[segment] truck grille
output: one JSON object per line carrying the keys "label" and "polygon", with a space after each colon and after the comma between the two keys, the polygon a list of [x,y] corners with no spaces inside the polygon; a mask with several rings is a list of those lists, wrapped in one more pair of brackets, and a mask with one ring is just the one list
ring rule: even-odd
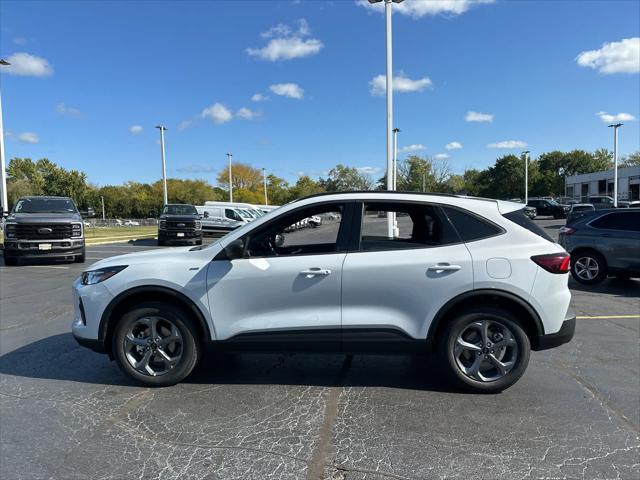
{"label": "truck grille", "polygon": [[16,229],[17,239],[43,240],[56,239],[69,239],[72,235],[72,228],[71,224],[17,224]]}
{"label": "truck grille", "polygon": [[169,230],[177,230],[194,229],[195,227],[195,222],[193,221],[167,221],[166,224],[166,229]]}

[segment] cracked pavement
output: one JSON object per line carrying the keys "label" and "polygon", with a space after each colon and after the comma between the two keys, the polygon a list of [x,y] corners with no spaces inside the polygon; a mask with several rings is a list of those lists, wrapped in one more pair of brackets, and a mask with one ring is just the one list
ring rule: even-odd
{"label": "cracked pavement", "polygon": [[[468,395],[453,390],[442,379],[436,362],[417,356],[209,354],[194,374],[182,384],[166,389],[145,389],[131,383],[108,358],[76,345],[70,333],[70,284],[83,267],[72,263],[13,268],[0,267],[0,479],[333,479],[632,479],[640,478],[640,319],[579,319],[575,340],[555,350],[533,353],[527,373],[515,386],[499,395]],[[572,283],[574,309],[582,316],[640,315],[640,281],[608,280],[594,291]],[[122,244],[90,247],[88,257],[99,258],[152,247]]]}

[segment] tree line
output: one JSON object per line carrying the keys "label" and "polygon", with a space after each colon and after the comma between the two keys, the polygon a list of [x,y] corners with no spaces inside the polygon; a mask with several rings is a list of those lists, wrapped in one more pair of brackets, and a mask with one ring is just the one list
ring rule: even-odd
{"label": "tree line", "polygon": [[[101,216],[101,203],[103,198],[106,217],[137,218],[157,217],[162,209],[162,182],[144,183],[129,181],[119,185],[98,186],[89,182],[84,172],[66,169],[45,158],[35,161],[28,158],[13,158],[7,168],[9,209],[19,197],[29,195],[54,195],[71,197],[81,209],[92,208]],[[504,199],[524,197],[524,158],[514,155],[505,155],[498,158],[494,165],[482,170],[470,169],[461,174],[453,174],[449,161],[414,155],[398,162],[397,189],[403,191],[424,191],[442,193],[453,193]],[[600,149],[593,152],[575,150],[568,152],[555,151],[541,154],[538,158],[529,161],[529,195],[534,196],[563,196],[565,176],[593,172],[613,168],[612,155],[608,150]],[[272,205],[281,205],[293,200],[317,193],[327,192],[386,189],[386,175],[376,180],[370,175],[356,168],[338,164],[317,180],[305,175],[300,176],[294,184],[272,174],[266,177],[268,202]],[[216,187],[203,179],[167,179],[169,202],[200,205],[207,201],[227,201],[229,197],[228,172],[226,168],[218,173]],[[261,170],[243,162],[232,165],[233,201],[264,205],[264,184]],[[640,151],[621,160],[620,166],[640,165]]]}

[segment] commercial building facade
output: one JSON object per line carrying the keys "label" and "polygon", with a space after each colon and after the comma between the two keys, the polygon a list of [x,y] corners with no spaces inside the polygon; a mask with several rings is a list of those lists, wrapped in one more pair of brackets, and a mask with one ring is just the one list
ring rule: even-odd
{"label": "commercial building facade", "polygon": [[[614,187],[614,169],[592,173],[569,176],[565,177],[565,197],[586,200],[588,196],[599,195],[608,195],[613,197]],[[640,200],[640,166],[618,168],[618,199],[631,201],[636,200]]]}

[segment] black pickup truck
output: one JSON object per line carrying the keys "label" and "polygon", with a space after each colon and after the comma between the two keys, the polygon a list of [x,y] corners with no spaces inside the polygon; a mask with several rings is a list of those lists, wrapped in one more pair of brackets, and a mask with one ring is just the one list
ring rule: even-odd
{"label": "black pickup truck", "polygon": [[71,259],[81,263],[85,261],[85,247],[84,228],[82,218],[72,199],[65,197],[41,196],[21,197],[16,203],[4,223],[4,247],[3,252],[5,265],[14,266],[19,263],[19,259],[48,258],[58,258]]}
{"label": "black pickup truck", "polygon": [[163,246],[176,243],[183,244],[191,244],[202,245],[202,225],[201,218],[196,209],[193,205],[181,204],[169,204],[165,206],[159,219],[158,228],[158,245]]}

